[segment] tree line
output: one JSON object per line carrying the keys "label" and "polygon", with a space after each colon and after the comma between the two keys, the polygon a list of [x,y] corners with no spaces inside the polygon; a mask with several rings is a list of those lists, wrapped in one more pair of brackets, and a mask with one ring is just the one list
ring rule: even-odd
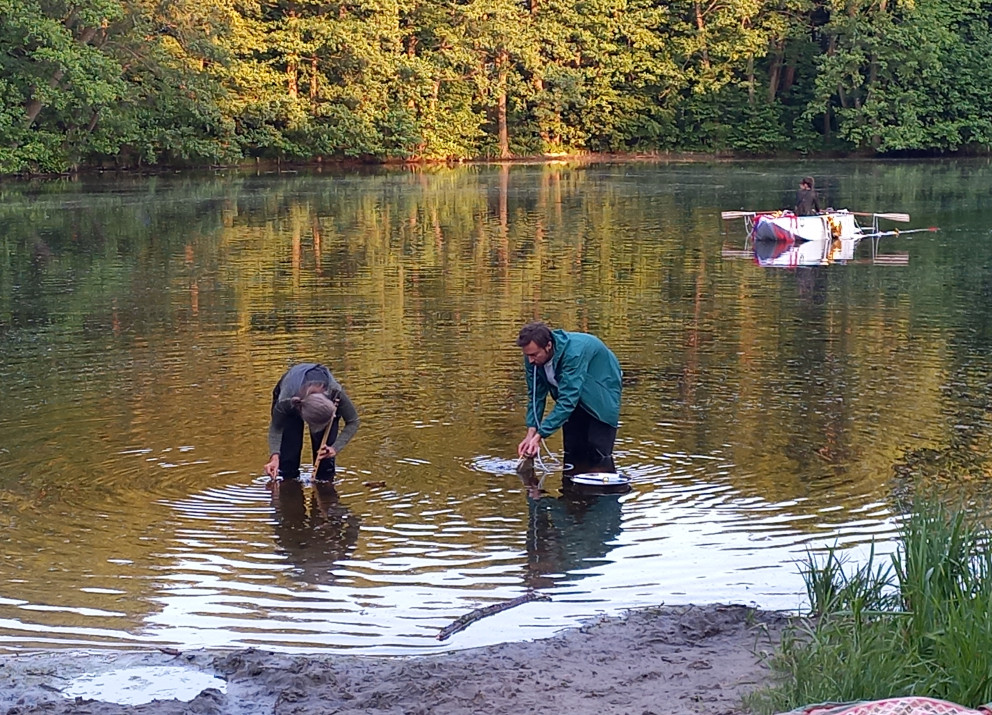
{"label": "tree line", "polygon": [[992,143],[992,0],[561,0],[0,0],[0,173],[57,172],[86,167],[194,166],[258,160],[452,160],[594,152],[696,151],[753,154],[830,151],[865,154],[987,152]]}

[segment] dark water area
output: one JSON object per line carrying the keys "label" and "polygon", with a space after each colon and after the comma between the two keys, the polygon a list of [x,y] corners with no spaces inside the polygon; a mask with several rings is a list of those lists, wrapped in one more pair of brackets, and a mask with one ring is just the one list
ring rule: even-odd
{"label": "dark water area", "polygon": [[[801,608],[805,594],[796,563],[809,550],[837,544],[857,558],[872,544],[888,549],[916,479],[932,489],[982,501],[990,472],[989,301],[992,289],[992,223],[987,219],[992,169],[987,161],[940,162],[525,165],[334,173],[183,175],[0,185],[0,539],[0,648],[125,646],[260,647],[280,650],[415,653],[538,637],[597,614],[661,603],[749,602],[765,608]],[[630,494],[589,499],[563,493],[560,473],[546,474],[541,495],[527,490],[513,471],[527,397],[516,330],[534,317],[601,336],[617,354],[626,374],[616,465],[634,484]],[[327,363],[362,414],[362,429],[339,457],[336,489],[268,489],[262,473],[271,389],[287,365],[305,359]],[[911,227],[940,226],[940,232],[884,237],[878,251],[906,260],[877,262],[866,244],[849,259],[815,267],[766,268],[745,256],[743,224],[721,222],[720,211],[782,209],[803,174],[813,174],[825,204],[854,211],[908,211]],[[440,644],[437,631],[472,608],[511,599],[532,587],[552,597],[495,615]]]}

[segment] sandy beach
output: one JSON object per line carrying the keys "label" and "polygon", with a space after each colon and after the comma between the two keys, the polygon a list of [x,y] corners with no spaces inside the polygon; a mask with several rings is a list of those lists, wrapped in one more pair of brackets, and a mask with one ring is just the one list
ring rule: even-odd
{"label": "sandy beach", "polygon": [[[0,712],[10,715],[88,713],[104,715],[123,713],[166,715],[193,713],[233,715],[347,713],[454,715],[464,713],[549,713],[733,715],[746,712],[740,698],[770,680],[762,658],[779,638],[787,617],[742,606],[665,606],[633,611],[620,618],[604,618],[541,640],[504,644],[437,655],[393,658],[326,655],[287,655],[260,650],[163,652],[159,651],[50,651],[0,655]],[[79,677],[114,672],[152,672],[191,674],[218,684],[187,701],[175,699],[123,706],[121,696],[106,696],[118,702],[70,696]]]}

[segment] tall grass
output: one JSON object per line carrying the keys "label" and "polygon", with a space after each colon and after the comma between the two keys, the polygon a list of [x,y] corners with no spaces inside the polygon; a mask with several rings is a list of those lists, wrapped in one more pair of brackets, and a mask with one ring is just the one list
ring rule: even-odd
{"label": "tall grass", "polygon": [[777,684],[751,695],[746,705],[761,713],[783,712],[808,704],[831,701],[846,702],[909,695],[937,697],[973,707],[992,701],[992,555],[988,531],[968,521],[963,511],[951,511],[939,503],[917,503],[901,527],[899,547],[886,563],[879,563],[873,548],[865,564],[855,569],[833,548],[820,558],[808,552],[802,570],[812,613],[788,627],[779,647],[769,660]]}

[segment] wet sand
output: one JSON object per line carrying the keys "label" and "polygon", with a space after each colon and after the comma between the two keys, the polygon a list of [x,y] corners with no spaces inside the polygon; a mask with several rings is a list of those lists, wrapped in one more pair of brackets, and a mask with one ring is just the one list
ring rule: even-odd
{"label": "wet sand", "polygon": [[[619,618],[605,618],[542,640],[505,644],[435,655],[391,658],[338,655],[303,656],[272,653],[261,650],[164,652],[52,651],[0,655],[0,713],[15,715],[64,713],[176,715],[193,713],[233,715],[347,713],[451,715],[466,713],[552,713],[609,715],[690,714],[725,715],[744,713],[741,697],[770,680],[760,655],[770,651],[787,619],[783,615],[737,606],[650,607]],[[134,706],[65,696],[63,692],[78,675],[104,673],[132,667],[183,668],[201,678],[211,674],[227,682],[224,690],[206,689],[191,701],[159,700]]]}

